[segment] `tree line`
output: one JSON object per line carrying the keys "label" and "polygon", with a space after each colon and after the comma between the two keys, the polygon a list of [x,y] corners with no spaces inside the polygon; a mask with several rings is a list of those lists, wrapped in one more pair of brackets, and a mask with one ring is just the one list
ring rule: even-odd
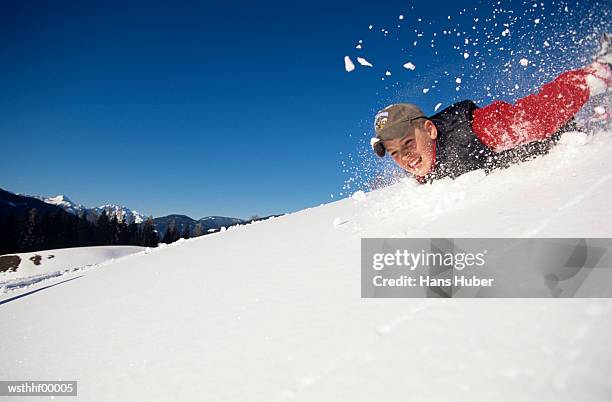
{"label": "tree line", "polygon": [[[61,248],[93,246],[118,245],[132,245],[150,247],[156,247],[160,240],[151,216],[142,224],[133,223],[128,224],[125,220],[118,220],[116,216],[109,217],[105,210],[98,216],[89,214],[73,215],[62,211],[41,213],[34,208],[29,210],[27,214],[20,216],[12,214],[0,219],[0,254],[17,253]],[[171,243],[181,238],[189,238],[191,234],[188,226],[180,233],[173,221],[161,240],[165,243]],[[202,229],[198,234],[194,232],[193,236],[204,234]]]}

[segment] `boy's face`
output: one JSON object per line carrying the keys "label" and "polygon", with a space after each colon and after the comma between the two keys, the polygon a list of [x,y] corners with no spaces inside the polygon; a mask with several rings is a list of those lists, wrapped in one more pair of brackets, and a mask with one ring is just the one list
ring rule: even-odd
{"label": "boy's face", "polygon": [[383,141],[383,145],[388,153],[399,166],[411,173],[418,176],[424,176],[430,173],[434,161],[435,145],[435,140],[437,137],[437,129],[431,121],[427,120],[422,128],[415,127],[414,133],[410,133],[399,139]]}

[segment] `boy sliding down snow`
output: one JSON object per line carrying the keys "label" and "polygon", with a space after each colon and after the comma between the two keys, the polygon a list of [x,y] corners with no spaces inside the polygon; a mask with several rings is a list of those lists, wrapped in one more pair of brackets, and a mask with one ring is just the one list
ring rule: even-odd
{"label": "boy sliding down snow", "polygon": [[376,137],[371,140],[372,148],[380,158],[388,152],[397,165],[415,175],[418,181],[422,183],[445,177],[455,178],[464,173],[477,169],[489,170],[545,153],[554,143],[560,133],[566,130],[573,121],[573,117],[587,101],[589,97],[604,93],[612,86],[612,35],[604,34],[600,42],[600,49],[592,64],[584,68],[566,72],[544,86],[539,93],[530,95],[517,101],[515,106],[498,100],[483,108],[478,108],[473,102],[468,100],[457,103],[430,117],[426,117],[415,104],[400,104],[390,105],[376,114],[375,121]]}

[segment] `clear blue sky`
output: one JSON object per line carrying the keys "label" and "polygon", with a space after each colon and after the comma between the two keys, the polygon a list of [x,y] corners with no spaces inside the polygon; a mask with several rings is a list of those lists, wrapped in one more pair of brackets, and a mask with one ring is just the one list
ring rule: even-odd
{"label": "clear blue sky", "polygon": [[[569,13],[557,13],[563,2],[524,2],[502,1],[503,13],[484,3],[388,1],[384,2],[317,0],[305,2],[163,2],[3,1],[0,5],[0,131],[1,140],[0,187],[10,191],[48,196],[63,193],[88,207],[113,202],[156,216],[179,212],[196,218],[208,215],[245,216],[288,212],[330,201],[330,193],[338,196],[348,175],[342,170],[348,154],[354,154],[352,171],[358,168],[371,131],[372,113],[389,102],[418,102],[427,113],[433,113],[434,105],[469,98],[487,103],[497,95],[508,100],[521,96],[564,68],[581,65],[575,57],[547,66],[547,70],[517,65],[518,57],[544,61],[544,55],[575,54],[577,47],[562,39],[545,49],[541,43],[568,26],[578,29],[578,36],[602,25],[601,14],[591,16],[587,24],[579,23],[595,2],[572,4]],[[375,65],[370,69],[358,66],[351,74],[344,71],[343,56],[363,56]],[[501,38],[502,24],[515,18],[508,36]],[[503,44],[485,43],[491,31]],[[418,67],[412,72],[401,67],[408,60]],[[521,82],[518,90],[503,82]],[[458,92],[455,77],[464,77]],[[473,54],[467,60],[461,56],[466,49]],[[364,41],[362,50],[355,49],[359,39]],[[544,54],[528,53],[538,47]],[[538,25],[530,21],[544,16]],[[508,60],[513,64],[502,73]],[[393,75],[383,80],[388,69]]]}

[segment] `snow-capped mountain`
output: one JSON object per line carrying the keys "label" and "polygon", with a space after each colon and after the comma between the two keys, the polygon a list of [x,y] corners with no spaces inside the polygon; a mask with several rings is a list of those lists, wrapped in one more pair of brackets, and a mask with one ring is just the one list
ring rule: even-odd
{"label": "snow-capped mountain", "polygon": [[54,197],[47,197],[31,196],[37,198],[47,203],[61,207],[67,212],[77,215],[83,213],[99,216],[104,210],[109,218],[116,217],[119,222],[125,218],[126,223],[130,224],[133,222],[140,224],[146,220],[146,215],[140,213],[123,206],[112,204],[103,205],[98,207],[88,208],[80,204],[74,202],[64,195],[58,195]]}
{"label": "snow-capped mountain", "polygon": [[133,222],[139,224],[145,221],[147,217],[139,212],[125,207],[112,204],[104,205],[103,206],[97,207],[91,209],[99,215],[104,211],[106,211],[106,214],[110,217],[116,217],[119,222],[123,219],[129,224]]}
{"label": "snow-capped mountain", "polygon": [[33,197],[37,198],[49,204],[55,205],[61,207],[67,212],[77,215],[88,210],[80,204],[75,203],[66,196],[64,195],[58,195],[54,197],[46,197],[48,198],[33,196]]}

